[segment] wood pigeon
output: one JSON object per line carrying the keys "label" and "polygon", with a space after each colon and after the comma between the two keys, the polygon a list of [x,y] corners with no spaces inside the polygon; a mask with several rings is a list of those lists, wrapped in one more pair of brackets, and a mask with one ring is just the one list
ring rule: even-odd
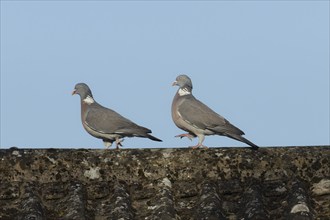
{"label": "wood pigeon", "polygon": [[172,118],[176,126],[181,129],[188,132],[187,134],[181,134],[174,137],[181,137],[179,138],[188,137],[191,141],[192,138],[197,136],[199,140],[198,144],[192,148],[204,147],[203,142],[206,135],[219,135],[226,136],[233,139],[243,142],[249,145],[254,149],[258,149],[258,146],[241,136],[245,133],[230,123],[230,122],[220,115],[215,112],[207,106],[195,98],[192,94],[192,90],[193,88],[191,79],[186,75],[179,75],[176,79],[172,86],[180,86],[173,100],[172,105],[171,114],[172,112]]}
{"label": "wood pigeon", "polygon": [[84,83],[76,84],[72,95],[76,94],[80,95],[81,103],[81,118],[83,126],[87,132],[91,135],[95,137],[103,140],[104,144],[107,148],[111,146],[114,141],[117,149],[122,146],[121,141],[122,143],[124,137],[139,137],[148,138],[154,141],[163,141],[151,135],[150,136],[151,131],[150,129],[140,126],[129,120],[124,117],[116,112],[110,109],[104,107],[96,102],[93,97],[92,93],[89,87]]}

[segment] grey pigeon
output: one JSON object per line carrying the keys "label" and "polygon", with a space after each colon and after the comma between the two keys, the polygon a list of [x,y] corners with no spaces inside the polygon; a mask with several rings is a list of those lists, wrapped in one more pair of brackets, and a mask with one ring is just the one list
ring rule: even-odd
{"label": "grey pigeon", "polygon": [[97,103],[94,99],[91,91],[89,87],[84,83],[76,84],[72,95],[76,94],[80,95],[81,103],[81,118],[83,126],[87,132],[91,135],[95,137],[103,140],[105,146],[110,147],[115,141],[117,150],[121,146],[122,138],[127,137],[139,137],[148,138],[154,141],[163,141],[151,135],[150,136],[151,131],[150,129],[140,126],[122,116],[116,112],[110,109],[104,107]]}
{"label": "grey pigeon", "polygon": [[203,142],[206,135],[219,135],[226,136],[233,139],[243,142],[249,145],[254,149],[258,149],[258,146],[241,136],[245,133],[230,123],[230,122],[220,115],[215,112],[207,106],[195,98],[192,94],[192,90],[193,88],[191,79],[186,75],[179,75],[173,85],[180,86],[173,100],[172,105],[171,114],[172,112],[172,118],[177,127],[189,133],[177,135],[176,137],[181,137],[179,138],[188,137],[190,140],[194,137],[198,137],[199,141],[197,145],[192,148],[204,147]]}

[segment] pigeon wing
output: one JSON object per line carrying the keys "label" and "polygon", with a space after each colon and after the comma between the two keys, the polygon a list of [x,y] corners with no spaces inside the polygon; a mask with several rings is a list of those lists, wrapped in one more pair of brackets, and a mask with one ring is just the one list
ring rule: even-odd
{"label": "pigeon wing", "polygon": [[227,120],[223,117],[215,112],[210,108],[206,105],[192,96],[186,98],[186,100],[179,105],[178,110],[179,114],[182,116],[183,120],[195,127],[202,129],[208,129],[220,134],[228,133],[245,134],[241,130],[234,126]]}
{"label": "pigeon wing", "polygon": [[110,109],[102,107],[103,106],[98,106],[94,108],[90,108],[90,109],[87,114],[85,122],[90,128],[98,132],[109,134],[128,134],[128,135],[132,134],[141,133],[141,129],[145,132],[149,132],[150,130],[137,125],[135,123],[124,117],[118,113]]}

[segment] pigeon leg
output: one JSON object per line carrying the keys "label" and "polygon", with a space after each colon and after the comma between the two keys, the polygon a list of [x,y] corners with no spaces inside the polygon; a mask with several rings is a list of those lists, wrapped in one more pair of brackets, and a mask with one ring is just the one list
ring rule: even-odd
{"label": "pigeon leg", "polygon": [[111,147],[112,143],[113,142],[110,142],[103,140],[104,145],[106,149],[109,149]]}
{"label": "pigeon leg", "polygon": [[176,135],[175,137],[180,137],[182,139],[184,137],[190,138],[188,139],[192,141],[192,137],[193,138],[195,137],[191,135],[192,134],[187,133],[185,134]]}
{"label": "pigeon leg", "polygon": [[193,149],[200,148],[201,147],[202,148],[206,148],[207,150],[208,147],[204,145],[200,144],[196,144],[198,145],[192,146],[189,147]]}
{"label": "pigeon leg", "polygon": [[123,144],[122,146],[123,139],[116,138],[116,142],[115,140],[116,145],[116,149],[120,149],[119,148],[120,145],[122,148]]}
{"label": "pigeon leg", "polygon": [[202,134],[198,134],[197,137],[198,135],[199,140],[198,144],[194,146],[190,146],[192,147],[192,149],[200,148],[198,147],[208,148],[208,147],[202,144],[205,138],[206,137]]}

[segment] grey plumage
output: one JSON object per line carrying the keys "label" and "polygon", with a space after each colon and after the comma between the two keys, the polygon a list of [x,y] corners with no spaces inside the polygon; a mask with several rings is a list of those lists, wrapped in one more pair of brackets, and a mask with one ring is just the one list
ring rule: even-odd
{"label": "grey plumage", "polygon": [[205,146],[203,144],[206,135],[219,135],[226,136],[231,138],[245,143],[249,145],[254,149],[258,149],[258,146],[241,136],[245,133],[230,123],[230,122],[220,115],[215,112],[207,106],[195,98],[192,94],[192,88],[193,88],[191,80],[187,75],[179,75],[173,85],[180,86],[173,100],[172,105],[172,118],[177,127],[188,132],[187,134],[178,135],[175,137],[187,137],[190,139],[197,136],[199,140],[198,144],[193,148]]}
{"label": "grey plumage", "polygon": [[147,128],[138,125],[124,117],[118,113],[110,109],[104,107],[97,103],[94,99],[91,91],[87,85],[83,83],[77,83],[72,94],[76,94],[80,95],[81,103],[81,118],[83,126],[88,133],[97,138],[102,139],[106,147],[110,147],[114,141],[116,144],[116,149],[123,145],[121,143],[123,140],[120,138],[129,137],[139,137],[148,138],[155,141],[161,141],[161,140],[151,135],[151,130]]}

